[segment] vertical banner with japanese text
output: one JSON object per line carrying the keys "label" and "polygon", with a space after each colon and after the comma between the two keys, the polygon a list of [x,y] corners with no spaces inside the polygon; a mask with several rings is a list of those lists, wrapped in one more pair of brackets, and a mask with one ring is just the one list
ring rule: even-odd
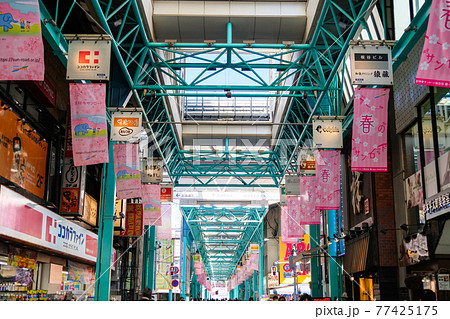
{"label": "vertical banner with japanese text", "polygon": [[287,201],[287,209],[284,207],[282,207],[281,214],[281,230],[283,239],[296,238],[300,237],[304,235],[304,229],[302,225],[301,227],[300,220],[300,214],[301,216],[299,196],[288,196]]}
{"label": "vertical banner with japanese text", "polygon": [[161,209],[160,192],[161,186],[157,184],[142,184],[142,200],[144,211],[144,225],[153,225],[160,226],[162,225],[161,214]]}
{"label": "vertical banner with japanese text", "polygon": [[316,210],[330,210],[339,209],[340,199],[340,151],[326,150],[316,151],[316,183],[317,187],[316,196],[316,204],[315,206]]}
{"label": "vertical banner with japanese text", "polygon": [[113,144],[114,165],[116,182],[116,199],[127,199],[141,197],[142,195],[142,189],[140,173],[140,165],[138,149],[138,144],[122,143],[122,144]]}
{"label": "vertical banner with japanese text", "polygon": [[41,23],[39,1],[35,0],[20,1],[16,0],[0,1],[0,42],[1,46],[0,55],[0,81],[9,80],[44,81],[44,49],[41,32]]}
{"label": "vertical banner with japanese text", "polygon": [[445,87],[450,87],[450,67],[448,54],[450,46],[450,4],[449,0],[432,0],[425,40],[415,80],[415,84],[421,85]]}
{"label": "vertical banner with japanese text", "polygon": [[108,142],[107,135],[106,106],[105,102],[106,96],[106,85],[102,83],[92,84],[70,83],[70,96],[73,158],[75,166],[90,165],[108,162]]}
{"label": "vertical banner with japanese text", "polygon": [[381,172],[387,171],[387,130],[388,112],[389,88],[378,89],[368,88],[356,88],[354,98],[354,113],[352,133],[352,147],[351,170],[356,171]]}
{"label": "vertical banner with japanese text", "polygon": [[316,209],[315,205],[316,183],[316,176],[300,176],[300,191],[299,202],[301,215],[300,216],[300,224],[305,225],[320,224],[320,212]]}
{"label": "vertical banner with japanese text", "polygon": [[171,221],[172,211],[172,207],[171,203],[162,203],[161,208],[161,226],[157,226],[156,229],[156,237],[158,240],[161,239],[172,239],[172,225]]}
{"label": "vertical banner with japanese text", "polygon": [[142,204],[134,204],[128,203],[126,210],[126,220],[125,231],[120,233],[121,236],[132,237],[140,237],[143,233],[143,219]]}

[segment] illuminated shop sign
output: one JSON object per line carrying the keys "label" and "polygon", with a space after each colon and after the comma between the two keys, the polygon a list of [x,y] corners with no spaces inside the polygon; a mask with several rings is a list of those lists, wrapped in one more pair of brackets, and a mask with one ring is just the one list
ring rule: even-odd
{"label": "illuminated shop sign", "polygon": [[424,212],[426,215],[427,220],[429,220],[447,213],[450,212],[450,189],[447,189],[427,199],[426,198],[424,206]]}

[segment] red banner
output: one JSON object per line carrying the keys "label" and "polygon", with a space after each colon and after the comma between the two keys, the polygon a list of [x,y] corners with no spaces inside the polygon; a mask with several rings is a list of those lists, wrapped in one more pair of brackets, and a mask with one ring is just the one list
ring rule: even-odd
{"label": "red banner", "polygon": [[161,207],[160,196],[161,186],[156,184],[155,185],[151,184],[142,184],[142,199],[144,211],[144,225],[153,225],[160,226],[162,225],[161,212]]}
{"label": "red banner", "polygon": [[317,185],[316,192],[316,204],[315,206],[317,210],[330,210],[339,209],[340,199],[340,151],[321,150],[316,152],[316,181]]}
{"label": "red banner", "polygon": [[106,106],[105,102],[106,96],[106,85],[102,83],[98,84],[90,84],[70,83],[71,127],[72,125],[72,139],[73,157],[75,166],[90,165],[108,162],[108,144],[106,114]]}
{"label": "red banner", "polygon": [[316,194],[316,176],[300,176],[300,191],[299,202],[301,215],[300,218],[300,224],[305,225],[320,224],[320,212],[316,208],[315,196]]}
{"label": "red banner", "polygon": [[126,216],[126,220],[125,231],[120,233],[121,236],[132,237],[138,237],[142,235],[143,225],[143,219],[142,204],[127,204]]}
{"label": "red banner", "polygon": [[138,144],[121,143],[123,144],[113,144],[114,165],[116,182],[116,199],[127,199],[141,197],[142,195],[141,173],[140,168]]}
{"label": "red banner", "polygon": [[415,84],[431,86],[450,87],[450,67],[448,54],[450,46],[450,0],[433,0],[431,6],[427,30],[423,49],[415,81]]}
{"label": "red banner", "polygon": [[352,133],[352,150],[351,171],[382,172],[387,171],[387,129],[388,111],[389,89],[356,88],[354,98],[354,115]]}

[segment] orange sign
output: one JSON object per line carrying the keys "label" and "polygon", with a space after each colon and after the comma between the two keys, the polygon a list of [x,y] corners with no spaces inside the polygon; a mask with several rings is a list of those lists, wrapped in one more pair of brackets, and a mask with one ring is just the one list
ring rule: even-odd
{"label": "orange sign", "polygon": [[0,166],[0,175],[9,180],[17,184],[21,187],[42,198],[44,197],[46,169],[48,144],[26,124],[12,111],[10,111],[0,100],[0,157],[2,162]]}
{"label": "orange sign", "polygon": [[121,117],[115,117],[114,120],[114,126],[117,127],[140,127],[139,118]]}

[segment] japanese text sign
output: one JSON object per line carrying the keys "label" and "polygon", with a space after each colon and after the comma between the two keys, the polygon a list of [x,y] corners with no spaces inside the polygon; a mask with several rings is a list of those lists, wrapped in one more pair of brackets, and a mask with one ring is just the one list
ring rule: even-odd
{"label": "japanese text sign", "polygon": [[316,197],[316,205],[315,206],[317,210],[330,210],[339,209],[340,199],[340,151],[329,151],[322,150],[320,151],[316,151]]}
{"label": "japanese text sign", "polygon": [[142,119],[142,112],[112,112],[111,139],[113,141],[128,141],[132,138],[141,133]]}
{"label": "japanese text sign", "polygon": [[391,49],[389,46],[369,45],[350,46],[351,68],[351,74],[352,84],[357,85],[393,85],[392,59]]}

